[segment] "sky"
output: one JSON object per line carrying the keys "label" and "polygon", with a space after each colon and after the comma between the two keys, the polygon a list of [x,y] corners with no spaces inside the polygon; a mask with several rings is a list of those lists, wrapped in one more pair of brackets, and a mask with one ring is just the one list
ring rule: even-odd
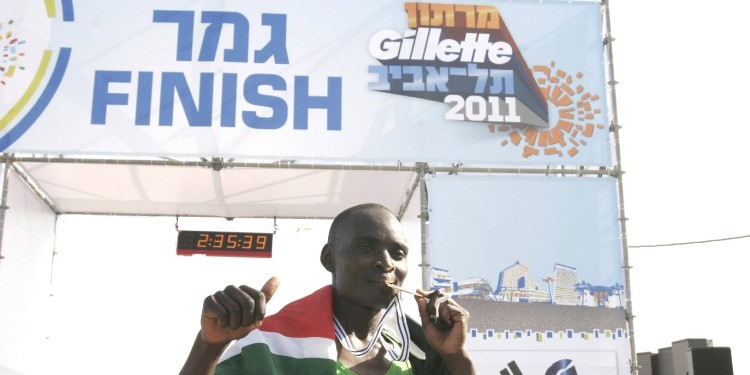
{"label": "sky", "polygon": [[711,339],[715,347],[731,347],[735,375],[750,373],[750,344],[742,332],[746,332],[743,287],[750,238],[670,246],[651,246],[715,240],[750,235],[747,216],[750,206],[745,168],[747,160],[746,145],[750,132],[743,114],[747,106],[749,77],[744,71],[744,34],[738,31],[746,21],[743,14],[725,2],[613,0],[610,5],[612,27],[617,113],[620,126],[621,163],[623,170],[624,205],[629,252],[636,352],[654,352],[686,337]]}

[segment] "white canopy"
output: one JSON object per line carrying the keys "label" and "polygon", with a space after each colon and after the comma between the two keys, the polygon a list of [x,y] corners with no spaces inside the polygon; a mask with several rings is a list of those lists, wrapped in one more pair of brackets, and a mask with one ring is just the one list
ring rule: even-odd
{"label": "white canopy", "polygon": [[416,167],[298,163],[293,161],[259,162],[214,160],[136,159],[54,158],[29,156],[25,157],[11,156],[12,166],[36,191],[56,213],[192,216],[203,216],[233,218],[242,217],[330,218],[349,206],[362,202],[364,198],[385,205],[395,213],[403,213],[419,181]]}

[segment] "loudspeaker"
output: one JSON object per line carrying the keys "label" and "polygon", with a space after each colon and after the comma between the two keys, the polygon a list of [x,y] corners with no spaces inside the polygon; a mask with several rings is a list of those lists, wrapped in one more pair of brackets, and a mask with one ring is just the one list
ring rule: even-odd
{"label": "loudspeaker", "polygon": [[688,367],[688,375],[734,375],[733,371],[731,355],[731,349],[727,347],[697,347],[689,349],[687,353]]}

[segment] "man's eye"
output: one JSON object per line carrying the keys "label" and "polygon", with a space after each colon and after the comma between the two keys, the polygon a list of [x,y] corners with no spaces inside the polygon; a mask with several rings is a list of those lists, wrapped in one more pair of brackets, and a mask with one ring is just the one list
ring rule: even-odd
{"label": "man's eye", "polygon": [[402,250],[395,250],[390,253],[392,254],[391,256],[395,259],[402,259],[406,257],[406,252]]}

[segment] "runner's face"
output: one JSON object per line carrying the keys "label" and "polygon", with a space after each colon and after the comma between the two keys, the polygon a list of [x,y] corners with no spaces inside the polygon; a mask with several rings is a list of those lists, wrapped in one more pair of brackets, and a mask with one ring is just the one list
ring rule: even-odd
{"label": "runner's face", "polygon": [[334,246],[334,257],[335,271],[333,279],[338,295],[363,305],[378,308],[385,307],[396,292],[385,283],[401,285],[407,273],[407,260],[408,248],[403,230],[397,219],[388,210],[372,209],[355,214],[340,239]]}

